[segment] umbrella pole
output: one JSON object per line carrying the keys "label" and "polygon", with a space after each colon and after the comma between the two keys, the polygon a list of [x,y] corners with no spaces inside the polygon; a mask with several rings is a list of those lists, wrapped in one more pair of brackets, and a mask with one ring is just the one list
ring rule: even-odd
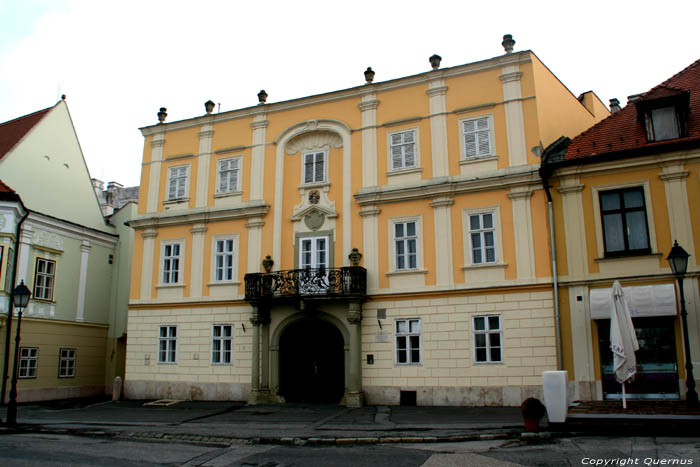
{"label": "umbrella pole", "polygon": [[622,397],[623,409],[625,409],[627,408],[626,399],[625,387],[625,383],[623,381],[622,386]]}

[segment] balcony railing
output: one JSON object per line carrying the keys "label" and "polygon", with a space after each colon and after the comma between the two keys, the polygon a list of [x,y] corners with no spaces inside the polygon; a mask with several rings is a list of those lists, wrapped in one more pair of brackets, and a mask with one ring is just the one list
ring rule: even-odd
{"label": "balcony railing", "polygon": [[267,273],[249,273],[245,275],[245,300],[252,303],[280,299],[340,298],[363,298],[366,294],[366,269],[359,266],[350,266],[330,269],[326,268],[313,268],[275,271]]}

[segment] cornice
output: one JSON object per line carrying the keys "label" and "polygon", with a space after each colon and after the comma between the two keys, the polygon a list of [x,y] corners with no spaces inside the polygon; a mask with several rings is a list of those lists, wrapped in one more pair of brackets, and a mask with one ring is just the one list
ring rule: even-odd
{"label": "cornice", "polygon": [[194,234],[201,234],[205,233],[208,229],[205,224],[196,224],[190,228],[190,232]]}
{"label": "cornice", "polygon": [[640,155],[610,160],[600,161],[585,159],[581,159],[578,164],[573,160],[563,167],[555,167],[553,174],[553,178],[561,178],[573,176],[607,174],[616,170],[639,170],[643,168],[658,168],[667,165],[675,165],[682,164],[687,161],[700,160],[700,150],[687,150],[677,151],[661,154]]}
{"label": "cornice", "polygon": [[[439,70],[441,79],[448,78],[497,69],[509,65],[517,65],[532,62],[530,50],[502,55],[480,61]],[[162,131],[170,131],[199,126],[208,122],[220,122],[249,117],[260,114],[260,107],[255,106],[219,113],[213,116],[213,121],[211,115],[200,116],[176,122],[148,126],[140,128],[143,136],[149,136]],[[322,104],[352,98],[361,98],[367,94],[367,88],[364,84],[357,87],[275,103],[264,104],[265,110],[267,114],[295,109],[301,107]],[[435,71],[431,70],[418,74],[373,84],[373,92],[379,92],[428,83],[435,80]]]}
{"label": "cornice", "polygon": [[377,127],[387,127],[398,126],[406,124],[414,123],[419,121],[427,117],[417,116],[412,116],[414,117],[409,117],[397,120],[395,120],[383,123]]}
{"label": "cornice", "polygon": [[573,185],[566,185],[558,187],[557,190],[560,194],[572,194],[581,192],[583,190],[584,186],[583,184],[577,184]]}
{"label": "cornice", "polygon": [[660,179],[665,182],[678,181],[687,179],[689,175],[689,171],[685,170],[680,171],[659,174]]}
{"label": "cornice", "polygon": [[389,186],[361,188],[359,193],[354,195],[356,202],[361,206],[373,205],[400,201],[411,200],[445,198],[461,194],[510,189],[516,187],[526,187],[530,190],[541,188],[541,181],[536,168],[530,166],[522,167],[503,169],[482,174],[477,177],[454,176],[450,177],[441,177],[423,181],[415,184],[396,187]]}
{"label": "cornice", "polygon": [[378,208],[374,206],[367,206],[359,211],[359,215],[363,217],[368,217],[377,216],[381,213],[381,209]]}
{"label": "cornice", "polygon": [[367,101],[361,102],[358,104],[358,108],[362,111],[365,112],[363,111],[373,110],[377,108],[379,104],[379,100],[375,99]]}
{"label": "cornice", "polygon": [[454,204],[454,200],[451,198],[439,198],[430,202],[429,205],[434,208],[444,207],[448,207]]}
{"label": "cornice", "polygon": [[265,119],[266,120],[262,120],[251,122],[250,126],[253,130],[264,129],[269,125],[269,120]]}
{"label": "cornice", "polygon": [[118,241],[119,235],[100,231],[87,227],[65,222],[59,219],[49,217],[30,210],[25,226],[30,225],[34,228],[44,230],[52,233],[79,240],[89,240],[99,246],[113,248]]}
{"label": "cornice", "polygon": [[239,219],[257,218],[264,217],[269,210],[270,206],[266,204],[250,204],[236,208],[199,208],[177,211],[174,213],[167,213],[147,214],[128,221],[128,225],[133,228],[139,230],[164,226],[187,225],[201,223],[205,224],[209,222]]}
{"label": "cornice", "polygon": [[430,88],[426,90],[426,94],[431,97],[441,96],[445,95],[447,90],[447,86],[443,85],[438,87]]}
{"label": "cornice", "polygon": [[499,79],[504,83],[515,82],[520,81],[521,78],[523,74],[524,73],[520,71],[516,71],[514,72],[506,73],[499,75]]}
{"label": "cornice", "polygon": [[507,197],[512,200],[527,200],[531,197],[533,192],[531,190],[527,190],[525,191],[518,191],[507,193]]}

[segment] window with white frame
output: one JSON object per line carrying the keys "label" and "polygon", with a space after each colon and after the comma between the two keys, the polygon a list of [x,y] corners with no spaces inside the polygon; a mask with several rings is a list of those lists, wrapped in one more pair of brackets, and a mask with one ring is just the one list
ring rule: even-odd
{"label": "window with white frame", "polygon": [[74,377],[75,375],[76,349],[60,349],[59,364],[59,378]]}
{"label": "window with white frame", "polygon": [[502,355],[501,322],[500,315],[489,315],[485,316],[473,316],[474,360],[478,363],[498,363],[502,362]]}
{"label": "window with white frame", "polygon": [[234,280],[234,261],[235,249],[234,238],[226,238],[224,239],[216,239],[215,244],[215,264],[214,277],[216,282],[229,282]]}
{"label": "window with white frame", "polygon": [[417,221],[394,222],[395,263],[395,270],[404,270],[417,269],[418,265],[417,240]]}
{"label": "window with white frame", "polygon": [[189,166],[179,166],[177,167],[170,167],[168,171],[168,191],[167,200],[175,200],[185,198],[187,194],[188,176]]}
{"label": "window with white frame", "polygon": [[391,170],[401,170],[416,167],[416,130],[409,130],[390,134],[389,136],[390,142],[391,166]]}
{"label": "window with white frame", "polygon": [[240,158],[227,159],[219,160],[218,167],[218,184],[217,193],[229,193],[239,191],[239,175],[240,171],[239,166],[240,162]]}
{"label": "window with white frame", "polygon": [[462,130],[464,146],[464,156],[466,159],[483,157],[491,155],[492,152],[490,120],[488,116],[481,117],[462,121]]}
{"label": "window with white frame", "polygon": [[306,184],[323,182],[326,180],[325,175],[326,153],[322,151],[323,152],[304,153],[304,183]]}
{"label": "window with white frame", "polygon": [[228,365],[232,364],[233,325],[227,324],[214,324],[212,330],[212,364],[221,364]]}
{"label": "window with white frame", "polygon": [[12,288],[13,268],[12,261],[9,259],[14,258],[14,252],[12,248],[8,248],[7,261],[5,280],[5,291],[11,291],[13,287]]}
{"label": "window with white frame", "polygon": [[165,326],[160,326],[159,331],[159,342],[158,363],[176,363],[177,333],[177,327],[167,325]]}
{"label": "window with white frame", "polygon": [[599,194],[605,256],[610,257],[629,255],[651,254],[644,190],[641,186],[621,189],[600,191]]}
{"label": "window with white frame", "polygon": [[19,378],[37,378],[38,354],[38,348],[30,347],[20,347],[20,353],[18,375]]}
{"label": "window with white frame", "polygon": [[180,281],[181,249],[181,243],[165,243],[163,246],[163,259],[162,276],[163,284],[178,284]]}
{"label": "window with white frame", "polygon": [[421,319],[397,319],[395,322],[396,364],[417,364],[421,363]]}
{"label": "window with white frame", "polygon": [[494,220],[494,216],[491,211],[486,213],[477,213],[469,215],[469,231],[471,246],[471,260],[473,265],[496,263],[495,231]]}
{"label": "window with white frame", "polygon": [[52,300],[54,288],[56,263],[55,261],[42,258],[37,258],[36,260],[34,290],[33,298],[43,300]]}

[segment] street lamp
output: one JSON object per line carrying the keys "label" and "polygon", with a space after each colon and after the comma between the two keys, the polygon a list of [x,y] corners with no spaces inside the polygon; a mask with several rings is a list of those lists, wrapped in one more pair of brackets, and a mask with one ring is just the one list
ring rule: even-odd
{"label": "street lamp", "polygon": [[691,359],[687,320],[687,314],[684,295],[683,277],[686,273],[689,254],[674,240],[674,244],[667,258],[672,271],[678,282],[679,286],[681,309],[682,326],[684,342],[686,377],[686,384],[687,388],[686,399],[688,405],[692,407],[697,407],[699,403],[698,400],[698,395],[695,389],[696,386],[693,374],[693,368]]}
{"label": "street lamp", "polygon": [[11,384],[10,397],[7,410],[7,425],[16,426],[17,406],[17,386],[20,336],[21,326],[21,321],[23,309],[27,307],[31,293],[22,280],[21,283],[12,290],[11,295],[12,302],[14,306],[18,311],[18,315],[17,328],[15,342],[14,357],[13,372]]}

